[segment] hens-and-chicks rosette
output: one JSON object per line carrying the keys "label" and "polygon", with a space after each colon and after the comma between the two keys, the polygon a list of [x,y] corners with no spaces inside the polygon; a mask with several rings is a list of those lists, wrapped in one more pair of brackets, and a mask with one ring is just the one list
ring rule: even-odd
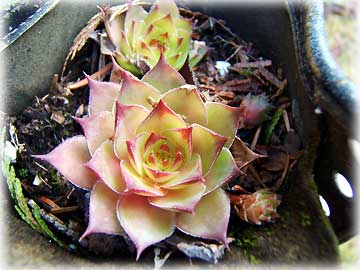
{"label": "hens-and-chicks rosette", "polygon": [[269,189],[265,188],[257,191],[251,194],[244,194],[236,196],[230,194],[231,201],[235,206],[235,210],[238,216],[243,220],[247,222],[252,224],[261,225],[268,222],[274,222],[279,216],[277,212],[277,208],[281,202],[281,195],[277,194],[273,192]]}
{"label": "hens-and-chicks rosette", "polygon": [[161,54],[163,54],[169,64],[173,67],[178,70],[182,68],[188,56],[190,66],[195,66],[202,58],[206,53],[206,43],[191,40],[192,30],[192,24],[191,19],[187,19],[180,16],[180,12],[173,0],[157,0],[148,12],[139,4],[135,1],[128,4],[128,9],[126,13],[107,15],[106,10],[102,10],[102,16],[104,20],[107,36],[115,47],[112,52],[118,64],[123,68],[140,77],[148,68],[153,68],[159,60]]}
{"label": "hens-and-chicks rosette", "polygon": [[161,57],[157,65],[140,80],[121,68],[113,60],[114,70],[123,77],[121,83],[95,81],[88,77],[90,89],[89,108],[89,116],[75,119],[82,127],[85,136],[76,136],[66,140],[48,154],[34,156],[50,163],[66,178],[77,187],[91,191],[88,227],[82,238],[92,233],[127,234],[135,244],[138,258],[145,248],[170,236],[176,228],[193,236],[220,241],[227,246],[227,230],[230,213],[230,202],[228,196],[220,187],[240,173],[229,149],[234,139],[239,123],[240,109],[213,102],[204,102],[195,86],[186,84],[184,78]]}

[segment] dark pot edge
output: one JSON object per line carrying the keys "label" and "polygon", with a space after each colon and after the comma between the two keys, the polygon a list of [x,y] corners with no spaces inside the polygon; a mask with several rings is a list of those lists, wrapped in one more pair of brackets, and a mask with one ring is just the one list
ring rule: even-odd
{"label": "dark pot edge", "polygon": [[303,78],[306,83],[307,91],[312,101],[330,114],[334,119],[338,123],[347,131],[351,133],[351,128],[356,115],[359,113],[357,107],[357,87],[345,74],[335,61],[334,57],[331,54],[327,39],[325,28],[324,5],[323,1],[313,1],[307,0],[303,2],[288,0],[287,3],[288,10],[292,23],[294,43],[297,51],[297,60],[303,73]]}

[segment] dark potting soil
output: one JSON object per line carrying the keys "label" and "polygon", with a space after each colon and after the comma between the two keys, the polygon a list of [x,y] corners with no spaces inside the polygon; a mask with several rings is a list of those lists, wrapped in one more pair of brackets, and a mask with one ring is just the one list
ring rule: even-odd
{"label": "dark potting soil", "polygon": [[[18,177],[21,181],[25,197],[33,199],[45,212],[55,216],[59,222],[68,229],[61,230],[56,223],[48,223],[50,227],[59,238],[69,245],[70,249],[84,255],[95,254],[100,257],[113,256],[127,256],[135,250],[130,241],[119,236],[96,234],[90,236],[81,242],[77,241],[86,228],[88,220],[89,193],[73,186],[51,166],[33,159],[31,155],[48,153],[65,139],[82,133],[81,127],[71,118],[86,116],[89,91],[87,86],[71,91],[66,88],[69,83],[83,77],[83,71],[89,74],[95,73],[99,58],[99,46],[90,38],[73,62],[69,63],[65,76],[58,82],[56,76],[48,95],[37,99],[19,115],[10,117],[10,122],[16,129],[16,135],[21,146],[14,166]],[[244,97],[250,93],[254,95],[266,94],[269,98],[272,107],[267,120],[259,127],[238,130],[238,136],[257,153],[269,156],[258,160],[245,168],[247,173],[224,186],[226,190],[234,194],[242,193],[234,187],[239,186],[250,192],[266,187],[270,188],[282,184],[288,171],[295,163],[300,153],[301,144],[296,132],[292,130],[294,126],[289,99],[286,95],[286,83],[281,68],[275,68],[271,61],[261,58],[252,43],[245,42],[227,28],[224,22],[200,14],[182,10],[182,15],[194,19],[194,28],[193,39],[206,42],[209,49],[205,57],[194,70],[196,81],[203,95],[209,99],[233,106],[239,106]],[[270,141],[266,143],[265,134],[276,112],[280,107],[284,110],[270,137]],[[223,77],[216,68],[217,61],[227,61],[231,66]],[[240,226],[249,226],[233,213],[229,229],[230,234],[234,222]],[[177,232],[176,237],[190,238]],[[159,246],[168,246],[169,242],[163,241]],[[106,63],[110,63],[110,59],[106,58]],[[33,182],[36,177],[37,183]]]}

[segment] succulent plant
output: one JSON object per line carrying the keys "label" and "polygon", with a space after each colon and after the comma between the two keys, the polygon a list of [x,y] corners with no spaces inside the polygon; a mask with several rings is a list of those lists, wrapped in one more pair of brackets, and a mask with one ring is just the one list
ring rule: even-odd
{"label": "succulent plant", "polygon": [[241,119],[239,124],[239,128],[251,129],[259,125],[268,118],[267,114],[271,108],[271,104],[268,101],[267,96],[263,95],[254,96],[249,93],[243,100],[240,105],[241,113]]}
{"label": "succulent plant", "polygon": [[85,136],[77,136],[67,139],[48,154],[33,156],[51,164],[66,178],[77,187],[91,191],[89,210],[89,224],[81,239],[92,233],[127,234],[137,247],[137,259],[145,248],[170,236],[176,228],[193,236],[220,241],[227,245],[226,235],[230,211],[230,203],[228,195],[219,187],[240,173],[229,149],[234,139],[238,126],[240,110],[220,103],[204,102],[195,86],[186,84],[179,72],[167,63],[165,57],[161,56],[158,63],[140,80],[121,68],[113,60],[113,72],[121,75],[122,79],[121,83],[95,81],[88,77],[90,90],[89,107],[89,115],[84,118],[74,118],[82,127]]}
{"label": "succulent plant", "polygon": [[[168,63],[173,67],[178,70],[183,66],[189,53],[189,48],[192,31],[191,20],[182,18],[176,5],[173,0],[157,0],[151,8],[149,14],[141,5],[130,3],[127,12],[114,17],[104,16],[106,30],[109,37],[116,48],[114,56],[118,64],[125,69],[136,75],[142,75],[145,69],[144,65],[151,68],[158,62],[161,53],[163,53]],[[206,52],[206,46],[197,46],[193,53],[191,63],[196,64]]]}
{"label": "succulent plant", "polygon": [[274,222],[279,216],[276,211],[281,202],[281,197],[277,194],[272,192],[268,189],[261,189],[249,195],[245,194],[237,196],[231,195],[231,201],[236,205],[237,213],[241,219],[245,221],[253,224],[260,225],[265,222]]}

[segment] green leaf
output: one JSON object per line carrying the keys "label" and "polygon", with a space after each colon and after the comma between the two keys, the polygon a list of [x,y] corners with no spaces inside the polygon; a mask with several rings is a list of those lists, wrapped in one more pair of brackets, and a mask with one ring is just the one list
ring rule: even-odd
{"label": "green leaf", "polygon": [[54,234],[49,228],[44,220],[42,219],[41,214],[41,210],[39,206],[34,202],[32,212],[36,220],[40,226],[43,232],[56,242],[56,243],[62,247],[66,247],[65,243],[63,242],[54,235]]}
{"label": "green leaf", "polygon": [[32,220],[28,218],[28,216],[21,210],[19,206],[15,205],[15,209],[19,215],[27,224],[31,226],[32,229],[40,233],[42,233],[42,231],[41,231],[37,228],[37,224],[32,222]]}
{"label": "green leaf", "polygon": [[11,163],[9,158],[3,155],[3,151],[5,143],[6,132],[6,128],[4,128],[1,135],[0,142],[0,155],[2,158],[2,171],[7,183],[11,196],[15,203],[14,207],[19,215],[31,228],[40,233],[47,235],[62,247],[67,247],[62,241],[57,238],[49,228],[46,223],[42,218],[40,212],[42,211],[38,205],[34,201],[32,212],[29,207],[27,200],[23,194],[21,182],[16,176],[15,170]]}
{"label": "green leaf", "polygon": [[36,227],[35,231],[42,232],[42,229],[34,218],[31,211],[27,205],[27,201],[24,196],[22,190],[22,188],[20,180],[15,176],[15,172],[14,167],[10,165],[9,170],[10,168],[10,172],[8,175],[8,181],[10,181],[13,186],[13,187],[15,194],[15,202],[22,211],[26,217],[26,222],[29,223],[29,221]]}
{"label": "green leaf", "polygon": [[265,130],[265,144],[269,144],[271,138],[272,132],[273,134],[274,129],[278,123],[280,119],[281,115],[282,117],[283,110],[284,109],[280,108],[278,109],[277,109],[268,125],[267,126]]}

